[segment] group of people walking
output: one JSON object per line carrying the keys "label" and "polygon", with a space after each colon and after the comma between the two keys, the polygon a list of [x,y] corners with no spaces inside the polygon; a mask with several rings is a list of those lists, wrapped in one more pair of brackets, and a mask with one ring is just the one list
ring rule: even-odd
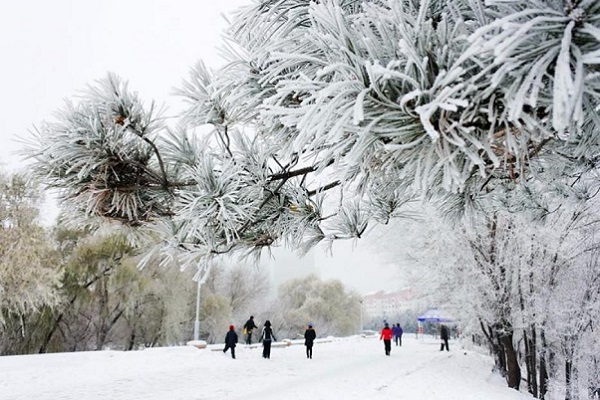
{"label": "group of people walking", "polygon": [[[402,346],[402,340],[403,330],[399,323],[394,324],[391,328],[386,321],[380,334],[380,338],[384,343],[384,348],[386,356],[391,356],[392,340],[394,340],[396,346]],[[262,358],[270,359],[271,346],[272,342],[277,340],[274,334],[270,321],[266,320],[259,340],[262,342],[263,348]],[[232,358],[235,358],[235,348],[238,341],[238,337],[233,325],[230,325],[225,338],[225,347],[222,352],[226,353],[230,348]],[[304,334],[307,358],[312,359],[313,349],[314,342],[316,338],[316,331],[310,322]],[[249,320],[244,325],[245,342],[248,346],[252,344],[252,336],[253,330],[258,328],[254,321],[254,317],[250,316]],[[449,350],[448,345],[449,331],[447,326],[441,324],[440,331],[440,335],[442,342],[440,350]]]}
{"label": "group of people walking", "polygon": [[[384,344],[385,353],[388,357],[391,352],[391,344],[392,338],[394,339],[396,346],[402,346],[402,338],[403,330],[399,323],[393,325],[391,329],[386,321],[384,327],[381,332],[380,336],[380,340],[383,340]],[[450,334],[449,329],[446,325],[442,324],[440,327],[440,332],[441,346],[440,351],[444,350],[449,351],[449,347],[448,342]]]}
{"label": "group of people walking", "polygon": [[[270,359],[271,346],[272,342],[277,340],[274,334],[270,321],[266,319],[259,341],[262,341],[263,349],[262,357],[266,359]],[[238,341],[238,336],[233,325],[230,325],[225,338],[225,346],[222,353],[226,353],[231,348],[231,355],[235,360],[235,348]],[[305,340],[306,352],[307,358],[312,359],[312,350],[314,342],[316,338],[316,332],[312,324],[309,323],[304,335]],[[249,320],[244,324],[243,329],[245,336],[245,342],[248,346],[252,344],[252,336],[253,330],[258,328],[254,321],[254,317],[250,316]]]}

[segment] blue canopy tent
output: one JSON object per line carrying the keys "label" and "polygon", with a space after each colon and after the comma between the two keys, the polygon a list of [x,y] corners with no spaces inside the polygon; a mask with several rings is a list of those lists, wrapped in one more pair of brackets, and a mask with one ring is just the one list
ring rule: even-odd
{"label": "blue canopy tent", "polygon": [[418,322],[417,336],[424,334],[425,330],[423,326],[424,323],[433,323],[437,324],[442,323],[453,323],[455,319],[451,315],[444,311],[436,308],[430,308],[425,312],[417,318]]}
{"label": "blue canopy tent", "polygon": [[430,308],[416,319],[420,322],[453,322],[453,317],[447,313],[442,310],[438,310],[437,308]]}

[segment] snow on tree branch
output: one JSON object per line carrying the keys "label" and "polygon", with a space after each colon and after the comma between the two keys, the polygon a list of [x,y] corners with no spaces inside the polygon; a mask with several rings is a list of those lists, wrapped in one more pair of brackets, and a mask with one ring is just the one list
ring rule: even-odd
{"label": "snow on tree branch", "polygon": [[[534,0],[529,2],[461,0],[436,1],[271,0],[252,3],[237,12],[227,33],[228,64],[215,72],[198,63],[179,92],[189,102],[180,127],[171,130],[113,75],[91,87],[78,105],[68,104],[54,122],[42,126],[30,148],[37,172],[90,214],[131,224],[175,227],[182,249],[197,249],[199,255],[238,251],[257,251],[283,241],[304,251],[325,238],[361,237],[370,221],[385,223],[401,212],[403,204],[415,197],[439,200],[448,207],[464,210],[490,200],[499,204],[519,196],[535,203],[535,191],[551,183],[563,195],[576,180],[591,183],[582,198],[594,192],[589,176],[598,164],[600,71],[600,3],[593,1]],[[210,125],[208,135],[195,128]],[[173,224],[157,223],[163,218],[173,219]]]}

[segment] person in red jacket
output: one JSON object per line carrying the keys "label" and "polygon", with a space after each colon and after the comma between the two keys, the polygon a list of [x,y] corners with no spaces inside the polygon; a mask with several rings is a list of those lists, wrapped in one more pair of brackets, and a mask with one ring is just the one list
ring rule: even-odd
{"label": "person in red jacket", "polygon": [[385,323],[384,327],[381,332],[380,339],[384,341],[385,352],[387,356],[390,356],[391,350],[391,341],[393,336],[393,332],[388,323]]}

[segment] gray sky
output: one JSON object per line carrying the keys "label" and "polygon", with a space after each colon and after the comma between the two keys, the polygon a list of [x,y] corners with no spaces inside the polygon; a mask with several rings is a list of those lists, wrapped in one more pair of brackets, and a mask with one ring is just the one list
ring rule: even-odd
{"label": "gray sky", "polygon": [[[203,60],[207,65],[215,67],[221,63],[218,53],[222,30],[227,26],[222,14],[228,14],[241,5],[248,4],[249,0],[19,0],[0,2],[0,116],[0,164],[12,171],[26,166],[21,156],[14,154],[22,147],[17,138],[26,136],[34,125],[51,118],[53,113],[63,106],[65,99],[75,97],[79,91],[111,71],[128,80],[130,89],[137,91],[148,104],[153,100],[159,105],[168,105],[167,115],[174,115],[180,106],[179,100],[172,95],[173,89],[179,86],[197,60]],[[334,245],[334,257],[326,255],[322,248],[316,249],[315,267],[323,279],[338,278],[351,287],[361,292],[396,288],[395,267],[380,262],[362,242],[355,246],[345,242]],[[298,267],[289,266],[290,276],[298,276]],[[47,215],[56,214],[49,204]],[[310,260],[300,260],[297,265],[305,265]]]}

